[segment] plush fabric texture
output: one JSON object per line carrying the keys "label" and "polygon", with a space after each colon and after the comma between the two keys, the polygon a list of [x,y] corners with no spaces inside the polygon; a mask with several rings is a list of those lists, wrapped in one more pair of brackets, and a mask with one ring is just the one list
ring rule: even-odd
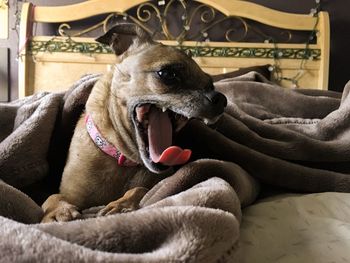
{"label": "plush fabric texture", "polygon": [[251,72],[237,78],[225,79],[216,83],[216,88],[228,97],[228,106],[223,117],[211,128],[196,120],[191,121],[182,131],[177,140],[184,147],[190,147],[194,153],[192,162],[180,168],[171,176],[163,180],[149,191],[141,202],[141,209],[130,213],[95,218],[97,207],[82,212],[87,219],[64,223],[37,224],[42,214],[40,207],[31,200],[44,198],[33,193],[50,194],[47,185],[59,182],[58,175],[62,170],[73,129],[93,85],[99,79],[97,75],[85,76],[65,93],[43,93],[10,103],[0,104],[0,177],[3,181],[0,185],[0,236],[1,262],[48,262],[169,262],[179,261],[190,262],[235,262],[239,236],[241,209],[253,203],[260,191],[259,183],[301,192],[350,191],[349,163],[350,135],[350,98],[348,94],[350,84],[346,86],[342,96],[325,91],[312,94],[305,92],[280,88],[257,73]]}
{"label": "plush fabric texture", "polygon": [[240,68],[237,70],[232,71],[225,73],[213,75],[212,76],[214,82],[219,81],[224,79],[238,77],[246,74],[250,72],[256,72],[260,74],[269,80],[273,80],[270,78],[272,77],[271,72],[268,68],[272,65],[262,65],[260,66],[254,66],[250,67]]}

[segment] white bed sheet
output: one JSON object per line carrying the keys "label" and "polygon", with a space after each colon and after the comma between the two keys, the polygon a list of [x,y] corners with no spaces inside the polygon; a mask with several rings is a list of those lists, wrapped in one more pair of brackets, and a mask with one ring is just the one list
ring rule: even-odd
{"label": "white bed sheet", "polygon": [[303,195],[282,195],[262,200],[257,203],[243,210],[243,217],[241,229],[240,248],[239,256],[240,262],[255,263],[261,263],[284,262],[282,263],[297,262],[303,263],[315,262],[319,263],[328,262],[350,262],[350,194],[346,193],[337,193],[329,192],[327,193],[322,193]]}

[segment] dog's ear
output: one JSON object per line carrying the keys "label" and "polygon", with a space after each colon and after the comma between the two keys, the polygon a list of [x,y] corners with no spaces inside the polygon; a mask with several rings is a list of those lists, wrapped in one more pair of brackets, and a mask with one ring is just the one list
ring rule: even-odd
{"label": "dog's ear", "polygon": [[111,46],[116,55],[120,55],[130,48],[131,45],[136,46],[140,45],[146,42],[152,43],[153,41],[149,33],[139,26],[135,24],[131,23],[122,23],[116,25],[109,30],[103,35],[97,38],[96,41]]}

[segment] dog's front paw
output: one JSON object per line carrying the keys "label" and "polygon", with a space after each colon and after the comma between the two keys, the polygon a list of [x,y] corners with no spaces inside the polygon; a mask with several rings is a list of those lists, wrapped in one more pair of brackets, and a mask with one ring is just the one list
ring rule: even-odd
{"label": "dog's front paw", "polygon": [[132,202],[128,202],[128,199],[127,201],[118,199],[118,200],[111,202],[106,206],[99,211],[97,215],[100,216],[104,216],[119,213],[125,213],[133,211],[138,209],[139,208],[138,204],[136,204]]}
{"label": "dog's front paw", "polygon": [[76,206],[72,205],[67,202],[63,201],[60,201],[58,205],[55,209],[51,210],[45,212],[44,216],[41,222],[43,223],[56,222],[66,222],[81,218],[81,215]]}
{"label": "dog's front paw", "polygon": [[115,201],[110,202],[107,206],[100,210],[97,215],[102,216],[119,213],[124,213],[133,211],[138,209],[139,207],[139,203],[143,196],[147,193],[148,189],[147,189],[143,187],[136,187],[126,192],[124,196],[119,199]]}

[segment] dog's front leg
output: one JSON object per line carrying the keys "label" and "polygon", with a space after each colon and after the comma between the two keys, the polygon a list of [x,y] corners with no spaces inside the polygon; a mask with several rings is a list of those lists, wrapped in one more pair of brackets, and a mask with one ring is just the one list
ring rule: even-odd
{"label": "dog's front leg", "polygon": [[52,195],[43,203],[42,208],[44,212],[44,216],[41,222],[43,223],[54,222],[56,221],[61,222],[65,222],[80,218],[82,216],[81,215],[78,210],[78,207],[71,204],[67,202],[61,194],[56,194]]}
{"label": "dog's front leg", "polygon": [[110,202],[109,204],[98,212],[98,216],[103,216],[117,213],[121,213],[130,212],[138,209],[139,208],[139,204],[144,195],[147,193],[148,189],[143,187],[136,187],[132,189],[127,191],[124,195],[124,196],[115,201]]}

